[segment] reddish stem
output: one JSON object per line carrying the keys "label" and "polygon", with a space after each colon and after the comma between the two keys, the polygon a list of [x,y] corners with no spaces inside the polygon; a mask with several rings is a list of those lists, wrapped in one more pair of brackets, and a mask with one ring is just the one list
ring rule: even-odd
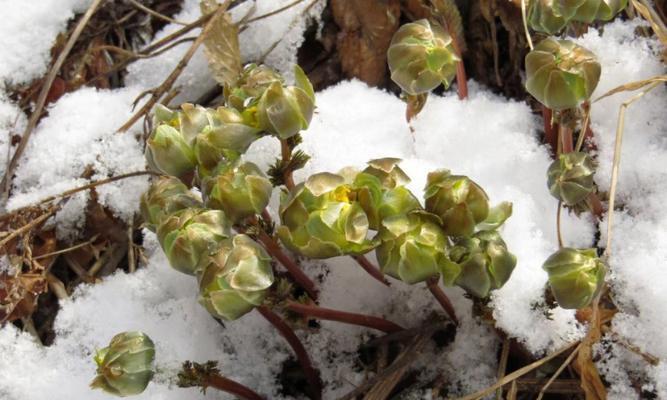
{"label": "reddish stem", "polygon": [[269,254],[281,263],[292,277],[308,294],[312,299],[316,300],[318,297],[318,291],[315,284],[300,268],[287,254],[285,254],[279,244],[270,236],[263,231],[260,230],[257,238],[264,246]]}
{"label": "reddish stem", "polygon": [[553,111],[546,106],[542,105],[542,112],[544,128],[544,142],[549,145],[550,145],[554,153],[556,153],[557,145],[557,140],[556,129],[552,123]]}
{"label": "reddish stem", "polygon": [[451,302],[443,290],[438,286],[439,278],[439,274],[428,279],[426,282],[428,289],[455,324],[458,325],[459,321],[456,315],[455,310]]}
{"label": "reddish stem", "polygon": [[569,153],[574,151],[573,138],[573,130],[565,124],[561,123],[559,127],[559,133],[562,146],[562,153]]}
{"label": "reddish stem", "polygon": [[291,311],[304,315],[320,319],[340,322],[349,324],[362,326],[374,329],[388,333],[393,333],[405,329],[400,326],[386,319],[367,315],[347,312],[322,307],[312,304],[303,304],[289,301],[286,307]]}
{"label": "reddish stem", "polygon": [[311,391],[314,399],[321,399],[322,385],[317,370],[313,367],[309,356],[305,348],[290,326],[285,323],[279,316],[266,306],[260,306],[256,308],[264,318],[274,326],[288,343],[294,352],[308,382],[308,387]]}
{"label": "reddish stem", "polygon": [[371,276],[386,286],[390,286],[389,282],[384,276],[384,275],[380,269],[374,265],[366,258],[362,255],[357,256],[352,256],[353,259]]}
{"label": "reddish stem", "polygon": [[234,395],[245,400],[265,400],[265,398],[261,396],[251,389],[241,384],[218,374],[210,375],[205,378],[204,387],[213,387],[217,389]]}
{"label": "reddish stem", "polygon": [[463,60],[462,53],[456,39],[454,39],[456,36],[450,33],[450,35],[453,39],[452,43],[455,52],[460,59],[457,63],[456,70],[457,89],[459,100],[467,99],[468,95],[467,77]]}
{"label": "reddish stem", "polygon": [[594,192],[590,194],[586,200],[588,204],[590,207],[592,213],[599,219],[601,219],[603,212],[603,207],[601,202],[599,198],[596,193],[595,194]]}

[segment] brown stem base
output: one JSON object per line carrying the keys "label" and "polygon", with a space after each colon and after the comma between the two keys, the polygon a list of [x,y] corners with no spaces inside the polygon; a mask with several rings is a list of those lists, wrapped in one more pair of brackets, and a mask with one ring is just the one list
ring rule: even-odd
{"label": "brown stem base", "polygon": [[265,398],[261,396],[251,389],[239,383],[219,375],[209,375],[204,381],[204,385],[207,387],[211,387],[234,395],[245,400],[264,400]]}
{"label": "brown stem base", "polygon": [[371,328],[387,333],[393,333],[405,329],[397,324],[383,318],[331,309],[326,308],[311,304],[303,304],[289,301],[286,308],[293,312],[319,319],[334,321]]}
{"label": "brown stem base", "polygon": [[321,399],[322,395],[322,387],[318,371],[313,367],[309,356],[304,346],[291,328],[276,314],[272,310],[265,306],[256,307],[260,314],[275,327],[288,343],[294,352],[301,367],[306,377],[311,394],[314,399]]}
{"label": "brown stem base", "polygon": [[391,286],[389,282],[384,276],[381,270],[371,263],[368,259],[363,256],[352,256],[355,260],[368,274],[378,281],[387,286]]}
{"label": "brown stem base", "polygon": [[553,111],[546,106],[542,105],[542,113],[544,128],[544,142],[550,146],[555,155],[557,148],[557,137],[556,130],[552,123]]}
{"label": "brown stem base", "polygon": [[427,287],[431,293],[451,319],[458,326],[459,321],[456,315],[455,310],[451,302],[447,296],[442,289],[438,285],[439,280],[439,276],[433,276],[426,281]]}

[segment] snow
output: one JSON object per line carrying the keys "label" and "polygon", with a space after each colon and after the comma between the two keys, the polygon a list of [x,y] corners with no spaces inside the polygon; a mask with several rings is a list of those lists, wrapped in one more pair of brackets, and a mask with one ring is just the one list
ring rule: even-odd
{"label": "snow", "polygon": [[[611,253],[609,261],[611,272],[609,281],[614,294],[614,299],[621,311],[613,318],[612,329],[624,341],[661,360],[667,360],[667,317],[662,309],[667,302],[667,272],[663,267],[667,262],[667,186],[667,119],[664,114],[667,107],[667,91],[663,85],[630,106],[626,114],[617,199],[624,210],[615,212]],[[603,34],[594,31],[584,36],[579,42],[597,54],[603,66],[603,73],[594,98],[624,83],[647,79],[667,72],[659,57],[659,44],[653,38],[639,38],[633,33],[638,23],[617,22],[605,26]],[[594,103],[592,110],[592,125],[599,148],[597,182],[602,191],[609,189],[617,119],[609,117],[616,114],[621,104],[639,92],[624,92]],[[667,369],[663,361],[655,368],[633,357],[637,369],[661,384],[654,387],[659,398],[667,398]],[[609,370],[609,377],[619,376],[632,363],[627,351],[621,345],[610,339],[612,352],[619,360],[604,361],[599,363]],[[628,399],[631,389],[629,380],[614,380],[614,385],[609,398]],[[600,225],[602,231],[601,246],[606,243],[606,219]]]}
{"label": "snow", "polygon": [[[547,279],[541,263],[557,248],[555,225],[557,201],[548,194],[545,174],[551,158],[538,139],[539,122],[526,104],[499,97],[470,81],[470,99],[461,102],[453,92],[430,97],[422,113],[408,125],[404,119],[405,105],[395,96],[356,81],[343,82],[317,94],[317,110],[300,148],[313,157],[306,167],[295,174],[297,182],[314,172],[335,171],[350,165],[361,169],[370,158],[403,157],[402,167],[413,179],[409,187],[419,198],[428,172],[441,167],[469,176],[487,190],[492,202],[512,201],[514,213],[501,232],[518,263],[508,284],[491,295],[490,307],[497,327],[519,342],[537,356],[582,337],[585,332],[570,310],[548,309],[544,297]],[[221,372],[271,398],[284,398],[275,379],[291,352],[279,335],[255,311],[222,327],[197,303],[196,281],[171,269],[152,232],[143,232],[149,263],[132,274],[118,272],[96,285],[81,285],[70,299],[62,302],[55,324],[56,342],[44,348],[10,325],[0,330],[0,399],[105,399],[109,396],[87,388],[95,369],[91,354],[121,330],[142,330],[156,342],[159,373],[139,399],[178,399],[199,396],[196,389],[178,389],[170,379],[183,360],[218,360]],[[623,211],[616,211],[609,279],[620,312],[614,318],[611,331],[597,347],[599,368],[610,384],[610,399],[635,398],[634,382],[661,398],[667,399],[667,367],[663,361],[654,367],[628,348],[633,346],[661,360],[667,360],[667,318],[662,310],[667,300],[667,274],[663,267],[667,261],[667,118],[667,91],[663,86],[630,107],[627,117],[618,196]],[[132,114],[132,102],[139,93],[160,84],[189,47],[185,43],[159,56],[133,63],[125,80],[126,88],[111,90],[81,89],[60,98],[37,127],[16,172],[8,208],[12,210],[93,180],[144,169],[139,123],[124,134],[115,132]],[[383,316],[408,328],[420,325],[429,315],[442,312],[423,285],[409,286],[394,280],[390,289],[371,279],[350,258],[340,257],[324,262],[304,262],[307,274],[320,279],[322,306]],[[9,12],[0,31],[1,56],[0,77],[5,84],[25,83],[46,73],[51,44],[73,13],[82,11],[90,1],[80,0],[11,3],[0,0]],[[455,340],[442,349],[429,344],[419,365],[428,380],[446,372],[448,394],[462,396],[494,382],[499,339],[491,327],[472,314],[472,303],[459,288],[446,288],[461,322]],[[598,55],[604,68],[595,97],[618,85],[664,73],[654,39],[635,37],[636,22],[616,22],[606,25],[603,33],[593,30],[578,41]],[[324,320],[317,331],[299,332],[325,383],[324,399],[340,397],[368,378],[356,359],[357,348],[376,332]],[[266,62],[289,75],[307,24],[317,21],[325,1],[303,2],[287,11],[254,23],[241,35],[243,60],[256,61],[273,45],[267,38],[286,37],[266,58]],[[593,104],[592,125],[599,148],[597,182],[602,191],[608,191],[617,107],[632,94],[622,93]],[[95,189],[100,202],[125,221],[131,220],[149,179],[139,176]],[[174,102],[193,100],[215,85],[202,52],[198,52],[175,84],[182,90]],[[72,240],[83,225],[88,192],[72,197],[55,218],[59,238]],[[563,215],[563,234],[566,246],[587,247],[595,245],[595,221],[589,216]],[[10,150],[10,136],[22,132],[26,117],[0,93],[0,152],[3,161]],[[266,169],[280,153],[277,140],[265,137],[252,145],[246,157]],[[232,11],[237,21],[255,4],[254,17],[289,4],[290,0],[246,2]],[[186,0],[176,19],[190,22],[199,17],[198,0]],[[180,28],[172,23],[156,35],[155,41]],[[205,398],[230,398],[210,389]],[[277,209],[277,193],[271,201],[272,215]],[[599,224],[604,245],[606,219]],[[23,29],[29,20],[34,30]]]}
{"label": "snow", "polygon": [[0,85],[12,85],[26,83],[45,74],[51,59],[50,51],[58,34],[64,30],[69,19],[73,17],[75,13],[84,11],[92,1],[88,0],[52,0],[26,1],[0,0],[0,7],[3,11],[3,18],[0,27],[0,80]]}

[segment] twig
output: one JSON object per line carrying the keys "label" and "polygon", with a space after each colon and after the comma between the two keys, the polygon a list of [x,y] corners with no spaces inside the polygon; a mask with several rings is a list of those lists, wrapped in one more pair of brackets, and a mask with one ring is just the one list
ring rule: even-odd
{"label": "twig", "polygon": [[367,258],[362,255],[357,256],[352,256],[353,259],[371,276],[378,281],[387,286],[391,286],[389,282],[384,276],[381,270],[370,262]]}
{"label": "twig", "polygon": [[387,333],[392,333],[405,329],[395,323],[383,318],[331,309],[322,307],[312,304],[303,304],[292,301],[288,301],[286,307],[290,311],[315,318],[339,322],[371,328]]}
{"label": "twig", "polygon": [[24,233],[29,231],[44,222],[59,210],[59,207],[53,207],[43,214],[36,218],[32,220],[28,223],[19,228],[12,231],[0,241],[0,248],[4,247],[5,245],[18,236]]}
{"label": "twig", "polygon": [[459,400],[475,400],[486,396],[494,391],[498,388],[513,381],[539,367],[573,347],[579,344],[579,340],[567,345],[545,357],[519,369],[505,376],[492,385],[486,388],[469,395],[456,399]]}
{"label": "twig", "polygon": [[147,7],[135,0],[126,0],[130,3],[135,7],[144,12],[162,20],[176,24],[185,26],[188,24],[183,22],[176,20],[158,12]]}
{"label": "twig", "polygon": [[414,338],[410,345],[398,356],[391,365],[344,396],[339,400],[351,400],[356,398],[370,389],[373,390],[365,399],[383,399],[387,398],[386,393],[387,390],[391,391],[398,382],[405,371],[418,357],[421,353],[420,351],[428,341],[435,330],[434,327],[424,330]]}
{"label": "twig", "polygon": [[213,17],[207,22],[200,34],[166,79],[157,88],[153,89],[149,100],[124,124],[117,131],[124,132],[130,128],[143,116],[147,114],[160,99],[164,93],[171,88],[199,47],[201,45],[219,17],[225,13],[230,0],[227,0],[224,4],[220,5],[214,13]]}
{"label": "twig", "polygon": [[542,387],[536,400],[541,400],[544,395],[550,386],[563,371],[572,361],[578,352],[582,345],[581,342],[571,353],[561,365],[554,373],[544,386]]}
{"label": "twig", "polygon": [[[497,374],[497,379],[502,379],[505,375],[509,356],[510,344],[510,339],[506,336],[503,341],[500,359]],[[496,391],[496,400],[502,400],[503,389],[501,385]]]}
{"label": "twig", "polygon": [[98,235],[94,235],[91,239],[85,242],[80,243],[67,248],[52,252],[40,255],[33,258],[33,260],[39,260],[45,258],[70,252],[89,245],[93,243],[97,239]]}
{"label": "twig", "polygon": [[0,183],[0,186],[3,190],[3,200],[8,197],[11,178],[34,130],[45,106],[48,95],[52,85],[65,60],[90,19],[102,1],[103,0],[94,0],[78,23],[50,70],[41,89],[33,112],[30,117],[29,121],[13,156]]}
{"label": "twig", "polygon": [[284,6],[269,12],[256,17],[251,18],[245,21],[245,24],[249,24],[259,20],[267,18],[282,12],[291,8],[295,6],[304,1],[305,0],[296,0]]}
{"label": "twig", "polygon": [[130,223],[127,230],[128,240],[127,258],[128,260],[128,271],[131,273],[135,272],[136,268],[136,260],[134,248],[134,227],[132,223]]}
{"label": "twig", "polygon": [[288,343],[294,352],[308,382],[313,395],[317,399],[321,398],[321,383],[317,370],[313,367],[309,356],[302,343],[290,327],[276,314],[272,310],[265,306],[260,306],[256,308],[264,318],[274,326]]}
{"label": "twig", "polygon": [[444,310],[456,325],[458,325],[459,321],[456,315],[455,310],[451,302],[447,296],[442,289],[438,286],[439,278],[439,274],[429,278],[426,282],[428,289]]}
{"label": "twig", "polygon": [[[321,0],[314,0],[306,6],[300,15],[298,15],[291,21],[289,26],[287,32],[291,31],[294,27],[297,21],[304,15],[316,4]],[[278,45],[284,38],[284,36],[274,42],[258,59],[258,63],[264,63],[266,58]]]}
{"label": "twig", "polygon": [[583,144],[588,132],[589,128],[590,120],[590,116],[591,112],[590,107],[591,106],[584,102],[585,115],[581,130],[576,144],[575,151],[578,152],[582,150]]}
{"label": "twig", "polygon": [[4,221],[11,216],[32,208],[51,202],[57,199],[65,199],[79,192],[85,191],[98,186],[110,183],[127,178],[145,175],[161,175],[153,171],[137,171],[135,172],[127,173],[91,182],[85,185],[62,192],[58,195],[50,196],[41,200],[36,203],[13,210],[12,212],[0,215],[0,221]]}

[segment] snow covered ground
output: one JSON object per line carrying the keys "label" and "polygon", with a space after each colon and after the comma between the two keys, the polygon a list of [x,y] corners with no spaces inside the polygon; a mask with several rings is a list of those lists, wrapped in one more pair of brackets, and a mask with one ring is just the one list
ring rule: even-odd
{"label": "snow covered ground", "polygon": [[[317,112],[301,146],[313,159],[296,177],[297,181],[314,172],[335,171],[349,165],[362,167],[367,160],[380,157],[403,157],[403,167],[413,179],[409,189],[420,194],[429,171],[442,167],[469,176],[484,187],[493,202],[512,201],[514,212],[502,234],[519,262],[509,282],[491,297],[496,325],[538,355],[553,350],[585,334],[571,311],[556,308],[548,319],[543,311],[546,276],[540,265],[557,247],[555,225],[556,201],[548,193],[545,174],[551,158],[538,140],[539,121],[526,104],[503,99],[471,81],[469,100],[461,101],[451,92],[442,97],[432,95],[422,113],[412,122],[413,133],[404,120],[404,105],[396,96],[351,80],[317,94]],[[138,399],[196,399],[196,389],[179,389],[165,378],[185,360],[218,360],[222,373],[272,398],[281,398],[275,376],[290,353],[284,342],[256,312],[221,327],[197,304],[194,280],[170,268],[152,233],[144,232],[150,263],[133,274],[118,273],[93,286],[81,286],[70,300],[63,302],[55,324],[57,338],[53,345],[45,349],[9,325],[0,330],[0,399],[108,399],[108,395],[87,389],[95,370],[91,355],[118,331],[143,330],[157,343],[158,377]],[[631,385],[637,378],[662,399],[667,399],[667,365],[662,361],[654,367],[619,343],[619,339],[667,362],[667,318],[664,309],[667,299],[667,140],[667,92],[663,86],[633,105],[627,116],[619,189],[622,211],[617,211],[609,279],[620,311],[613,321],[613,329],[600,346],[603,357],[598,364],[611,386],[610,398],[631,399],[637,396]],[[135,137],[139,125],[123,135],[114,132],[131,114],[131,103],[138,93],[159,84],[185,51],[187,44],[155,58],[131,64],[126,89],[108,90],[83,89],[65,96],[52,106],[33,134],[14,181],[14,193],[7,205],[10,210],[86,182],[80,177],[86,165],[94,165],[99,177],[144,169],[142,146]],[[394,283],[390,289],[376,283],[346,257],[306,266],[312,276],[323,274],[321,305],[384,316],[404,326],[416,326],[430,313],[440,311],[424,287]],[[11,9],[10,22],[0,26],[3,47],[16,50],[0,53],[0,80],[6,84],[25,82],[45,72],[50,48],[45,37],[54,38],[74,12],[84,10],[89,1],[58,2],[59,13],[46,13],[41,8],[0,0],[1,9]],[[497,338],[490,328],[472,317],[470,302],[459,288],[447,289],[462,322],[454,342],[443,349],[433,349],[423,374],[434,377],[441,371],[448,373],[450,393],[468,394],[495,381]],[[615,22],[578,40],[601,58],[603,74],[594,98],[618,85],[666,73],[657,55],[657,41],[634,36],[635,22]],[[355,364],[356,349],[372,332],[325,321],[319,331],[301,335],[324,380],[326,399],[338,398],[366,378]],[[244,57],[252,61],[268,49],[265,37],[278,37],[288,29],[290,35],[269,56],[266,63],[289,72],[305,29],[304,4],[251,26],[241,37]],[[608,191],[618,106],[632,94],[622,93],[593,104],[592,121],[599,151],[598,186]],[[100,188],[101,202],[127,221],[138,211],[138,196],[147,188],[147,179],[140,176]],[[179,99],[195,99],[213,84],[202,53],[195,57],[177,84],[184,86]],[[565,245],[584,247],[594,246],[595,221],[587,216],[564,215]],[[0,92],[0,154],[9,154],[7,134],[21,132],[26,120],[6,96]],[[56,218],[60,238],[73,238],[82,221],[85,194],[71,200]],[[253,144],[247,156],[264,168],[279,154],[277,143],[268,137]],[[191,21],[198,17],[197,0],[185,0],[179,20]],[[286,0],[258,1],[256,15],[290,3]],[[41,22],[40,35],[18,33],[31,17]],[[306,12],[314,16],[322,12],[322,0]],[[200,398],[228,398],[212,390]],[[178,28],[171,24],[156,36],[162,37]],[[233,12],[237,20],[248,10],[240,7]],[[35,60],[29,69],[25,60]]]}

